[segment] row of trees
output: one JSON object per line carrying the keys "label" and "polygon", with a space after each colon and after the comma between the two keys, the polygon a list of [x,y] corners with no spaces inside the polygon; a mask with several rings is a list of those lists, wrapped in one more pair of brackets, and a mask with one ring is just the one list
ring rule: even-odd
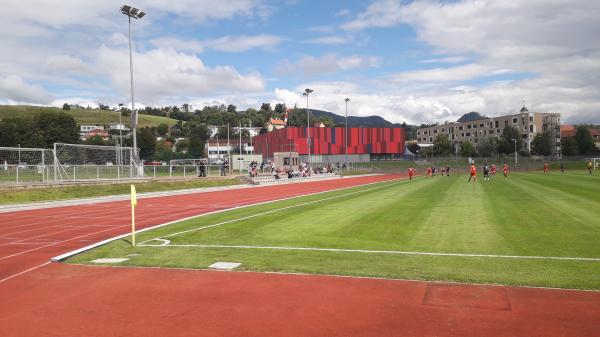
{"label": "row of trees", "polygon": [[[477,145],[467,141],[461,143],[457,154],[466,157],[473,157],[477,156],[486,157],[494,157],[498,155],[509,155],[522,148],[523,142],[519,130],[511,126],[506,126],[499,139],[491,138],[484,138],[479,141]],[[591,134],[589,126],[581,125],[577,127],[575,136],[571,137],[565,137],[561,139],[561,153],[566,156],[579,155],[591,155],[598,152]],[[414,153],[418,151],[424,155],[448,156],[454,155],[456,150],[449,138],[447,134],[438,134],[432,147],[420,149],[416,144],[409,145],[409,150]],[[552,134],[549,132],[537,133],[531,144],[531,153],[535,155],[548,156],[553,154],[553,147]],[[522,152],[521,154],[528,155],[529,153]]]}
{"label": "row of trees", "polygon": [[19,144],[21,147],[42,148],[51,148],[54,143],[79,143],[79,131],[77,123],[73,117],[61,112],[42,112],[30,118],[22,117],[11,117],[0,120],[0,146],[11,147],[15,147]]}

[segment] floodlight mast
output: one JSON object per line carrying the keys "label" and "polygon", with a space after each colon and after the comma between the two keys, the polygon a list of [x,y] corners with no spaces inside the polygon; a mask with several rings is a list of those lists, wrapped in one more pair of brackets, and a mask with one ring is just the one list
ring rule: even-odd
{"label": "floodlight mast", "polygon": [[310,169],[311,159],[311,151],[310,147],[311,147],[310,128],[310,122],[309,101],[309,96],[314,90],[307,88],[306,88],[302,94],[302,95],[306,96],[306,101],[307,121],[307,137],[308,157],[308,165]]}
{"label": "floodlight mast", "polygon": [[121,12],[128,17],[128,30],[129,48],[130,70],[131,103],[131,121],[133,137],[133,144],[134,152],[133,159],[136,165],[139,163],[138,153],[137,148],[137,132],[138,115],[135,109],[134,88],[133,62],[132,53],[131,22],[131,18],[140,19],[145,16],[145,13],[136,8],[124,4],[121,8]]}
{"label": "floodlight mast", "polygon": [[345,150],[345,161],[346,171],[348,168],[348,103],[350,100],[350,98],[345,98],[345,124],[345,140],[344,144]]}

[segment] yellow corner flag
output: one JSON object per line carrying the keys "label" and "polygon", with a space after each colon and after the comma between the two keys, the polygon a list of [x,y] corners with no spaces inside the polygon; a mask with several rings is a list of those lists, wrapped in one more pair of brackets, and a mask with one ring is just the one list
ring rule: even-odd
{"label": "yellow corner flag", "polygon": [[135,245],[135,208],[137,205],[137,201],[136,190],[134,185],[131,185],[131,215],[132,235],[132,245],[136,246]]}

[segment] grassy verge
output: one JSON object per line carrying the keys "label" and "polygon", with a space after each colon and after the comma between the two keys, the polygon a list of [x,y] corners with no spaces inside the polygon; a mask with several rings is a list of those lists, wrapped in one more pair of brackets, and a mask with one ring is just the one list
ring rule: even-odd
{"label": "grassy verge", "polygon": [[[118,184],[52,187],[4,190],[0,194],[0,205],[62,200],[91,197],[95,197],[126,194],[130,193],[130,184],[122,183]],[[138,193],[200,188],[236,185],[242,183],[237,178],[219,179],[209,179],[202,179],[179,181],[174,181],[162,182],[158,181],[138,183],[134,183]]]}
{"label": "grassy verge", "polygon": [[[587,289],[600,289],[600,261],[416,255],[330,251],[256,249],[211,247],[205,245],[321,248],[467,254],[585,258],[600,258],[599,187],[600,177],[579,172],[547,174],[534,172],[511,174],[510,178],[497,177],[488,182],[466,183],[467,175],[437,177],[378,184],[272,203],[201,217],[143,233],[138,237],[138,242],[159,238],[169,239],[171,247],[130,247],[128,240],[120,240],[72,258],[67,262],[88,263],[95,258],[122,257],[135,253],[124,265],[203,268],[217,261],[242,262],[242,270],[314,273],[433,280]],[[202,226],[222,224],[200,230]]]}

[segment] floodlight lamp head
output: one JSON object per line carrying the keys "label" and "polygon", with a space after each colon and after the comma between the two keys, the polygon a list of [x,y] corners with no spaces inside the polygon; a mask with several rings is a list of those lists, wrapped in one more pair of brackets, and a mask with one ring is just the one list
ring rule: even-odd
{"label": "floodlight lamp head", "polygon": [[121,8],[121,12],[126,15],[129,15],[131,8],[131,6],[125,5],[124,4]]}
{"label": "floodlight lamp head", "polygon": [[138,19],[140,19],[146,15],[146,13],[144,12],[139,12],[137,16]]}
{"label": "floodlight lamp head", "polygon": [[307,95],[311,93],[315,91],[314,90],[307,88],[306,88],[304,92],[305,92],[306,96]]}
{"label": "floodlight lamp head", "polygon": [[350,100],[350,98],[345,98],[345,102],[349,102]]}
{"label": "floodlight lamp head", "polygon": [[130,12],[129,12],[131,16],[136,17],[139,11],[137,8],[131,8]]}

